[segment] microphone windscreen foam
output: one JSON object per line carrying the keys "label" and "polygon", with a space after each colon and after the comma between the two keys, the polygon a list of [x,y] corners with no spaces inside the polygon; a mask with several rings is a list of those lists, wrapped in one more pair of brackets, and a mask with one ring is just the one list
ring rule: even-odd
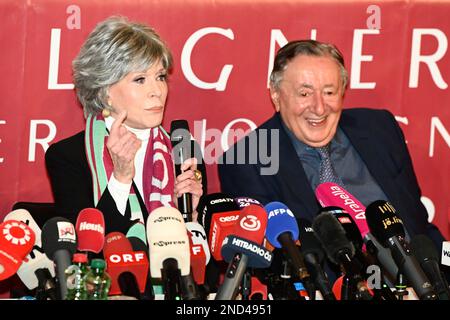
{"label": "microphone windscreen foam", "polygon": [[31,251],[35,242],[35,235],[31,228],[23,222],[14,220],[8,220],[0,224],[0,280],[6,279],[15,274],[21,265],[23,260]]}
{"label": "microphone windscreen foam", "polygon": [[111,232],[106,235],[105,240],[105,244],[103,249],[103,253],[104,257],[110,256],[111,255],[115,253],[124,253],[128,252],[133,251],[133,249],[130,243],[124,234],[120,232]]}
{"label": "microphone windscreen foam", "polygon": [[388,242],[388,239],[397,236],[405,237],[405,233],[402,221],[396,213],[395,209],[389,202],[382,200],[377,200],[369,205],[366,210],[367,223],[368,223],[371,232],[383,245],[387,246]]}
{"label": "microphone windscreen foam", "polygon": [[316,236],[314,232],[310,221],[302,218],[298,218],[297,222],[299,229],[299,238],[301,245],[300,249],[303,255],[311,254],[315,254],[321,264],[325,257],[324,250],[319,240]]}
{"label": "microphone windscreen foam", "polygon": [[266,230],[268,217],[265,209],[258,205],[250,204],[252,205],[247,206],[242,209],[238,220],[234,226],[234,235],[255,243],[258,244],[262,244]]}
{"label": "microphone windscreen foam", "polygon": [[278,241],[278,237],[283,233],[290,233],[293,241],[297,241],[299,234],[299,229],[294,215],[290,209],[284,204],[280,202],[269,202],[264,208],[268,215],[268,219],[266,233],[265,235],[268,241],[274,246],[278,248],[282,247],[281,243]]}
{"label": "microphone windscreen foam", "polygon": [[341,225],[345,231],[347,237],[353,244],[358,250],[362,250],[363,244],[363,239],[359,230],[351,215],[341,208],[331,207],[326,207],[321,210],[321,212],[328,212],[332,213]]}
{"label": "microphone windscreen foam", "polygon": [[29,211],[24,209],[16,209],[7,214],[4,218],[4,221],[13,220],[24,222],[26,224],[32,229],[35,235],[35,245],[41,247],[41,229],[34,219],[33,218]]}
{"label": "microphone windscreen foam", "polygon": [[182,276],[190,274],[190,254],[189,239],[183,218],[181,214],[177,209],[168,207],[160,207],[151,212],[147,220],[147,240],[149,248],[150,271],[152,278],[161,278],[161,269],[163,269],[163,264],[166,259],[172,258],[176,260]]}
{"label": "microphone windscreen foam", "polygon": [[33,248],[29,254],[25,258],[17,271],[17,274],[21,280],[30,291],[38,287],[39,281],[36,275],[35,271],[39,269],[48,269],[52,278],[55,276],[55,272],[54,263],[42,252],[41,229],[31,215],[28,210],[22,209],[17,209],[12,211],[5,216],[4,221],[15,220],[20,221],[26,224],[31,228],[35,235],[35,243]]}
{"label": "microphone windscreen foam", "polygon": [[76,231],[78,239],[78,251],[87,251],[91,252],[98,253],[103,249],[105,236],[105,223],[103,214],[100,210],[93,208],[85,208],[79,212],[76,223]]}
{"label": "microphone windscreen foam", "polygon": [[54,253],[59,250],[67,250],[72,256],[75,252],[77,247],[77,241],[75,228],[73,224],[67,219],[62,217],[54,217],[46,221],[42,229],[42,246],[44,251],[49,258],[49,259],[53,260]]}
{"label": "microphone windscreen foam", "polygon": [[210,194],[201,196],[199,203],[197,207],[198,217],[197,221],[203,226],[207,235],[208,235],[210,231],[210,227],[213,214],[218,213],[233,211],[239,211],[239,207],[235,202],[233,198],[223,193],[214,193]]}
{"label": "microphone windscreen foam", "polygon": [[344,229],[333,215],[332,213],[324,212],[316,216],[313,222],[313,229],[326,252],[330,261],[338,265],[340,264],[340,255],[346,254],[353,258],[355,251],[354,247],[347,238]]}

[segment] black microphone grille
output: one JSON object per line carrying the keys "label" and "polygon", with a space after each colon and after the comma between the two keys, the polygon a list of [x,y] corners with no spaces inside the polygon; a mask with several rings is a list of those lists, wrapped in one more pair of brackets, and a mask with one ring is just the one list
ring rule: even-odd
{"label": "black microphone grille", "polygon": [[53,260],[53,256],[56,251],[61,250],[68,250],[71,255],[75,253],[77,246],[76,233],[74,225],[67,219],[62,217],[53,217],[47,221],[44,225],[42,229],[41,239],[42,243],[42,248],[49,259]]}
{"label": "black microphone grille", "polygon": [[340,264],[340,257],[343,255],[348,255],[351,259],[354,255],[355,249],[351,242],[347,239],[345,231],[341,225],[334,216],[333,214],[327,212],[323,212],[314,219],[312,227],[326,252],[329,259],[336,264]]}
{"label": "black microphone grille", "polygon": [[397,214],[395,209],[392,204],[387,201],[381,200],[377,200],[370,204],[366,209],[366,220],[368,225],[371,232],[379,241],[385,245],[388,243],[388,239],[396,236],[405,237],[405,233],[402,220],[400,218]]}

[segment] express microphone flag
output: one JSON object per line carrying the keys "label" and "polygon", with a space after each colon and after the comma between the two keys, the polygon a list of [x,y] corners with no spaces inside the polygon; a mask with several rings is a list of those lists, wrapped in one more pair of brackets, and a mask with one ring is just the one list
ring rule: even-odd
{"label": "express microphone flag", "polygon": [[145,292],[148,271],[149,267],[149,262],[145,251],[134,251],[130,242],[123,234],[116,232],[107,234],[103,253],[104,251],[104,257],[107,264],[107,271],[111,278],[111,286],[109,292],[110,295],[116,295],[121,294],[127,296],[131,296],[137,299],[141,299],[141,293]]}
{"label": "express microphone flag", "polygon": [[[181,166],[184,162],[186,160],[192,156],[191,147],[191,135],[190,135],[188,122],[185,120],[173,120],[171,123],[171,130],[170,137],[173,149],[173,156],[175,168],[176,177],[182,173]],[[178,208],[182,214],[186,222],[192,221],[192,214],[193,210],[192,201],[192,194],[189,193],[185,193],[178,198]]]}
{"label": "express microphone flag", "polygon": [[[20,221],[28,225],[35,234],[35,242],[32,250],[24,259],[17,272],[17,274],[21,280],[30,291],[38,287],[40,283],[45,283],[52,280],[55,275],[54,263],[46,256],[42,248],[41,235],[41,229],[27,210],[23,209],[17,209],[12,211],[5,216],[4,221],[15,220]],[[35,272],[40,269],[47,269],[48,272]],[[42,278],[42,276],[48,276],[47,278]]]}
{"label": "express microphone flag", "polygon": [[260,206],[251,204],[242,209],[241,213],[232,233],[225,238],[222,244],[221,253],[224,260],[229,263],[223,283],[219,288],[215,298],[217,300],[229,300],[235,298],[239,289],[240,284],[247,267],[260,268],[268,268],[272,262],[273,254],[262,246],[263,239],[267,224],[267,212]]}
{"label": "express microphone flag", "polygon": [[425,300],[433,300],[438,299],[429,280],[421,268],[417,260],[412,254],[409,248],[409,245],[405,239],[405,232],[401,218],[397,214],[395,209],[390,202],[382,200],[377,200],[369,205],[366,210],[367,222],[371,231],[380,242],[391,250],[392,256],[400,271],[410,283],[419,298]]}
{"label": "express microphone flag", "polygon": [[100,210],[93,208],[85,208],[79,212],[76,223],[76,232],[78,240],[78,251],[86,251],[95,253],[99,253],[103,249],[105,233],[105,223],[103,214]]}
{"label": "express microphone flag", "polygon": [[164,295],[166,300],[177,300],[182,298],[183,294],[182,281],[182,276],[190,276],[190,252],[189,239],[182,214],[177,209],[168,207],[161,207],[152,211],[147,220],[147,240],[149,247],[149,257],[151,262],[150,269],[151,278],[158,278],[163,280]]}
{"label": "express microphone flag", "polygon": [[42,229],[42,246],[45,253],[48,257],[55,262],[56,268],[56,277],[58,281],[59,290],[58,291],[60,299],[66,299],[67,291],[67,286],[65,274],[65,270],[71,265],[71,256],[75,253],[77,246],[77,242],[75,228],[71,222],[67,219],[62,217],[55,217],[48,220],[44,225]]}
{"label": "express microphone flag", "polygon": [[300,253],[299,249],[295,243],[298,239],[299,235],[299,230],[298,225],[293,213],[291,211],[287,206],[280,202],[270,202],[264,207],[268,215],[268,222],[265,236],[272,245],[277,248],[282,248],[286,253],[293,268],[292,269],[293,273],[300,279],[307,290],[309,296],[314,297],[315,290],[310,278],[310,275],[305,264],[303,255]]}
{"label": "express microphone flag", "polygon": [[384,272],[384,277],[388,283],[394,284],[398,272],[398,268],[391,255],[390,250],[381,245],[374,235],[370,231],[367,223],[366,214],[366,207],[351,194],[341,186],[331,182],[327,182],[319,185],[316,189],[316,197],[323,207],[337,207],[349,214],[358,227],[364,242],[365,246],[362,247],[362,251],[367,251],[377,259],[380,265],[382,265]]}
{"label": "express microphone flag", "polygon": [[8,220],[0,224],[0,281],[8,278],[16,273],[23,261],[23,260],[31,251],[35,242],[35,235],[31,228],[23,222],[15,220]]}

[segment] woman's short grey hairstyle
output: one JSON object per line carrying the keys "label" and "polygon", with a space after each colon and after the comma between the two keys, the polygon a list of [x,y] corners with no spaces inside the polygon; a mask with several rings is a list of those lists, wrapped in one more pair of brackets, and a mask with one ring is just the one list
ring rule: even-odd
{"label": "woman's short grey hairstyle", "polygon": [[74,82],[78,98],[83,107],[85,116],[99,113],[105,108],[111,110],[107,102],[109,87],[122,79],[130,72],[138,72],[147,70],[154,63],[160,61],[165,69],[169,70],[172,65],[172,56],[170,51],[157,33],[147,25],[129,21],[124,17],[111,17],[99,23],[89,35],[77,56],[72,63]]}
{"label": "woman's short grey hairstyle", "polygon": [[275,58],[273,69],[270,76],[270,84],[275,89],[279,89],[279,85],[282,79],[284,71],[285,71],[289,62],[297,56],[300,55],[322,57],[330,57],[336,61],[340,69],[340,74],[343,88],[346,88],[348,81],[348,74],[345,68],[343,55],[334,45],[313,40],[296,40],[288,43],[279,50]]}

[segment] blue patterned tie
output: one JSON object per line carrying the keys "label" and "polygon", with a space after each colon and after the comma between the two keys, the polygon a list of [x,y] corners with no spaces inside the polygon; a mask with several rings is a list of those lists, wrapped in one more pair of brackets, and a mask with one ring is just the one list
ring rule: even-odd
{"label": "blue patterned tie", "polygon": [[335,171],[332,166],[330,152],[330,143],[325,146],[316,148],[316,149],[319,153],[321,158],[320,169],[319,180],[320,178],[320,183],[328,182],[332,182],[337,184],[343,187],[344,186],[342,181],[337,175]]}

